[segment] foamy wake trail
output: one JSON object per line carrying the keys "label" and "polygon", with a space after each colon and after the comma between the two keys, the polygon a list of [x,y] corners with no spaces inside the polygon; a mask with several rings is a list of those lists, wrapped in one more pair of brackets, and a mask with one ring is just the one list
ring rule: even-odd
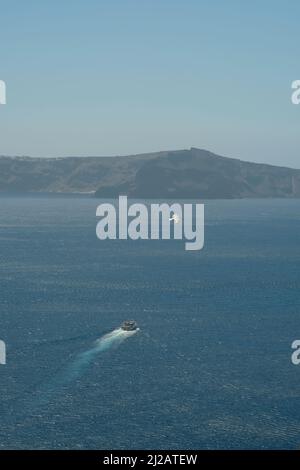
{"label": "foamy wake trail", "polygon": [[120,328],[118,328],[96,340],[92,348],[77,355],[72,363],[70,364],[64,369],[49,383],[39,390],[39,396],[35,404],[37,406],[48,403],[52,395],[78,378],[81,377],[92,361],[95,356],[110,349],[115,349],[125,340],[136,333],[139,329],[132,331],[126,331]]}
{"label": "foamy wake trail", "polygon": [[73,380],[82,375],[82,374],[86,368],[91,362],[95,356],[102,352],[106,351],[113,348],[117,348],[124,340],[136,333],[136,331],[125,331],[119,328],[107,334],[100,338],[95,342],[94,347],[84,352],[79,354],[75,359],[73,363],[69,365],[65,371],[64,376],[64,383],[67,383]]}

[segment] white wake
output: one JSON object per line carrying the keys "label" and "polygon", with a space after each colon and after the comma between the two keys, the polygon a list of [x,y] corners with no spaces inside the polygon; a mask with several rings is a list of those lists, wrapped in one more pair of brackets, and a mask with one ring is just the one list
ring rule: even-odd
{"label": "white wake", "polygon": [[96,340],[93,346],[89,349],[77,355],[74,360],[55,376],[53,380],[42,386],[38,393],[38,398],[34,405],[36,406],[45,405],[50,401],[53,394],[58,392],[62,388],[66,386],[81,377],[92,361],[97,355],[110,349],[115,349],[128,338],[136,334],[139,329],[130,331],[126,331],[121,328],[118,328]]}

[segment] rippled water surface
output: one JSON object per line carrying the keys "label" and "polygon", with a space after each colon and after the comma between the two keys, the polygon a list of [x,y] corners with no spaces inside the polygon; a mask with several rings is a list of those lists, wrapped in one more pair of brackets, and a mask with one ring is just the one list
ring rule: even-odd
{"label": "rippled water surface", "polygon": [[[0,444],[1,448],[149,448],[300,448],[300,368],[291,364],[291,342],[300,336],[300,202],[294,200],[210,201],[206,203],[205,248],[199,252],[186,252],[181,241],[98,241],[95,235],[97,201],[89,198],[65,198],[1,197],[0,204],[0,336],[7,343],[7,366],[0,366],[0,413],[1,419]],[[142,331],[120,343],[88,356],[87,364],[68,380],[61,379],[73,364],[92,350],[97,339],[117,328],[124,319],[136,319]]]}

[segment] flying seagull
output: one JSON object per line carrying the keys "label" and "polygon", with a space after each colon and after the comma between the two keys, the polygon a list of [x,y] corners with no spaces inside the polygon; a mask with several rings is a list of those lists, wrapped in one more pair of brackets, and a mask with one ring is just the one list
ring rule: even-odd
{"label": "flying seagull", "polygon": [[168,220],[173,221],[174,221],[175,225],[176,224],[180,222],[180,217],[177,215],[179,214],[173,213],[172,217]]}

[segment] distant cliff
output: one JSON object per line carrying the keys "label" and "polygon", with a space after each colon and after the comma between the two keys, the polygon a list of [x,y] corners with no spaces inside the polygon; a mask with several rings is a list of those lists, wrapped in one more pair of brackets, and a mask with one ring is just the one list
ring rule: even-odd
{"label": "distant cliff", "polygon": [[219,156],[205,150],[193,148],[189,150],[169,151],[132,156],[112,157],[74,157],[50,159],[46,158],[12,157],[0,157],[0,192],[13,193],[19,192],[90,193],[100,197],[115,197],[122,194],[138,198],[274,198],[300,198],[300,170],[247,162]]}

